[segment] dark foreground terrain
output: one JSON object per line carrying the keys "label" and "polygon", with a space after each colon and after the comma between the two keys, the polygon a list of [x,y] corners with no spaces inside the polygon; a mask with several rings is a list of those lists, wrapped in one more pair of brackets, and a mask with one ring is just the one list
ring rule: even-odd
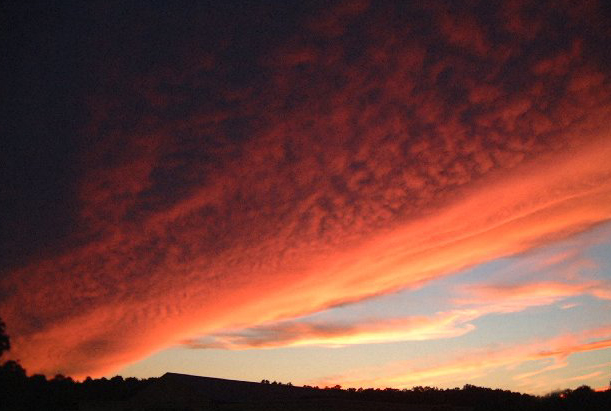
{"label": "dark foreground terrain", "polygon": [[513,392],[466,385],[462,388],[442,389],[427,387],[415,387],[409,390],[385,389],[342,389],[338,386],[332,388],[302,387],[266,381],[259,383],[168,373],[158,378],[141,379],[120,377],[95,379],[88,378],[81,383],[60,375],[50,380],[40,375],[27,376],[24,370],[17,363],[8,361],[0,369],[0,409],[7,410],[177,410],[259,411],[360,410],[416,411],[541,410],[611,410],[611,390],[596,392],[585,386],[572,390],[566,390],[540,397]]}

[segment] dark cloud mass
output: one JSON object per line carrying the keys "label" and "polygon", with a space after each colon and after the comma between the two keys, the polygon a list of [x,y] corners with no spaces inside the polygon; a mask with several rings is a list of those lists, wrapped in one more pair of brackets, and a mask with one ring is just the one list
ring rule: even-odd
{"label": "dark cloud mass", "polygon": [[2,195],[7,207],[3,224],[0,310],[15,344],[13,354],[32,372],[84,375],[104,373],[182,340],[236,326],[254,326],[427,281],[452,270],[516,252],[581,230],[611,218],[610,139],[609,12],[601,2],[507,2],[497,7],[486,2],[347,2],[284,6],[271,2],[202,4],[196,8],[146,5],[112,8],[105,5],[44,7],[32,15],[28,5],[14,11],[16,22],[11,38],[14,111]]}

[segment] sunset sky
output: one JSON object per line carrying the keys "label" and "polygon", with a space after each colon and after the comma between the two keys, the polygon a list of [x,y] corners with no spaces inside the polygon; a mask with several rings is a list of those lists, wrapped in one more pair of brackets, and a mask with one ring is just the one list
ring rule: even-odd
{"label": "sunset sky", "polygon": [[611,369],[611,6],[605,1],[335,1],[268,1],[139,2],[14,5],[1,10],[9,24],[1,39],[7,58],[2,62],[8,106],[3,112],[0,154],[0,316],[12,341],[8,359],[18,359],[28,373],[65,374],[77,379],[115,375],[149,377],[172,372],[255,381],[263,379],[322,386],[366,387],[459,386],[470,384],[541,394],[558,388],[608,387]]}

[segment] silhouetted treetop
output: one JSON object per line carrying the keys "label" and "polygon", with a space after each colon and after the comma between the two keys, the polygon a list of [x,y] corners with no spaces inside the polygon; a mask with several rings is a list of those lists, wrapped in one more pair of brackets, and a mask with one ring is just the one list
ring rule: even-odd
{"label": "silhouetted treetop", "polygon": [[6,327],[4,322],[0,319],[0,357],[4,351],[6,351],[10,350],[10,341],[8,336],[6,333]]}
{"label": "silhouetted treetop", "polygon": [[[416,386],[411,389],[381,388],[352,388],[344,389],[339,385],[323,389],[307,386],[299,387],[265,379],[260,382],[267,387],[259,387],[266,392],[281,392],[306,389],[307,393],[303,403],[296,401],[286,403],[291,407],[304,410],[319,409],[311,407],[323,404],[335,404],[342,407],[333,409],[351,409],[350,404],[359,404],[367,409],[390,409],[395,410],[404,405],[419,405],[428,410],[515,411],[607,411],[611,410],[611,391],[597,392],[587,386],[559,391],[542,397],[466,384],[462,388],[444,389],[433,387]],[[112,409],[122,403],[122,409],[133,409],[128,406],[131,401],[164,377],[142,380],[118,376],[97,379],[87,378],[82,382],[76,382],[69,377],[59,374],[49,380],[43,375],[28,375],[17,361],[6,361],[0,367],[0,410],[72,410],[91,405],[103,409]],[[244,392],[237,391],[234,403],[215,402],[216,410],[261,409],[266,403],[250,403],[242,398]],[[4,323],[0,320],[0,354],[10,348],[9,340]],[[151,407],[137,408],[154,410],[167,409],[158,404],[150,404]],[[252,383],[226,380],[228,384],[248,385]],[[170,409],[193,409],[176,407]],[[191,378],[210,378],[185,376]]]}

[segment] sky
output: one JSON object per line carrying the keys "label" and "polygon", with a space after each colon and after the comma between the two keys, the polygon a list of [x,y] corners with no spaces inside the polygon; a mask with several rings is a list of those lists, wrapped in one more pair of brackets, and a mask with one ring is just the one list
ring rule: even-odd
{"label": "sky", "polygon": [[169,371],[253,381],[264,379],[320,386],[368,387],[457,386],[472,384],[538,394],[587,384],[596,389],[608,385],[611,366],[611,139],[611,8],[603,1],[406,2],[347,1],[276,2],[120,3],[96,2],[5,6],[1,11],[10,22],[1,39],[9,57],[2,62],[8,103],[2,114],[0,254],[0,317],[6,324],[12,347],[7,358],[19,360],[29,373],[62,374],[78,379],[115,375],[149,377]]}

